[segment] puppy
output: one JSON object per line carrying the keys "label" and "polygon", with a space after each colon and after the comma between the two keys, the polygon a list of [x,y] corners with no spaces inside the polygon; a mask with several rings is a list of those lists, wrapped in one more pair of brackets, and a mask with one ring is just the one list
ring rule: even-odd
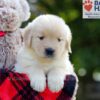
{"label": "puppy", "polygon": [[29,76],[31,82],[31,86],[32,86],[34,90],[41,92],[45,90],[46,85],[46,81],[47,79],[48,86],[51,91],[56,92],[57,92],[63,88],[65,76],[69,74],[74,75],[77,77],[75,74],[73,67],[69,59],[69,53],[71,53],[71,40],[72,38],[70,28],[65,23],[62,19],[54,15],[42,15],[38,17],[26,27],[24,37],[24,44],[19,53],[17,58],[17,62],[16,69],[18,72],[25,73]]}

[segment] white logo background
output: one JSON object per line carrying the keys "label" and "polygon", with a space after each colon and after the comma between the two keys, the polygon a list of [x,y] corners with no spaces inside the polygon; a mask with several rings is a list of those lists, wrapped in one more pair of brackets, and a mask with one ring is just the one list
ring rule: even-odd
{"label": "white logo background", "polygon": [[83,0],[83,18],[88,19],[100,19],[100,0]]}

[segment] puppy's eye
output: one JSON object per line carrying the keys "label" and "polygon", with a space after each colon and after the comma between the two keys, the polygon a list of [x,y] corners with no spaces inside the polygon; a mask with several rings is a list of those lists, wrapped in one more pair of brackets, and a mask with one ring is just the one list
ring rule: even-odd
{"label": "puppy's eye", "polygon": [[12,9],[17,9],[15,7],[11,6]]}
{"label": "puppy's eye", "polygon": [[39,39],[42,40],[44,39],[44,36],[40,36]]}
{"label": "puppy's eye", "polygon": [[61,42],[62,41],[59,37],[58,40],[58,42]]}
{"label": "puppy's eye", "polygon": [[0,5],[0,9],[1,8],[4,6]]}

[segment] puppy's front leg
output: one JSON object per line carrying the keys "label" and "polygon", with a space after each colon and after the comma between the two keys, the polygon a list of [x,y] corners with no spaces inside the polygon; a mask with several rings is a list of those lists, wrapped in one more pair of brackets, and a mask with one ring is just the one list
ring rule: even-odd
{"label": "puppy's front leg", "polygon": [[28,74],[29,75],[31,87],[35,90],[39,92],[43,92],[45,90],[46,86],[46,79],[45,75],[42,70],[38,69],[34,69],[34,71],[31,70]]}
{"label": "puppy's front leg", "polygon": [[65,70],[64,69],[56,68],[52,70],[48,73],[48,85],[51,91],[56,92],[60,91],[63,87],[64,85],[64,81],[66,74]]}

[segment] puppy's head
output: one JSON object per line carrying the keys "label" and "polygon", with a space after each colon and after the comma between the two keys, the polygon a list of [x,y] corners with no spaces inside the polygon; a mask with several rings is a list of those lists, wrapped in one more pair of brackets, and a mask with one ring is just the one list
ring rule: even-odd
{"label": "puppy's head", "polygon": [[32,49],[35,53],[37,56],[45,58],[55,58],[62,57],[62,56],[66,51],[67,53],[70,52],[71,54],[71,49],[70,44],[71,46],[71,32],[69,28],[62,19],[54,15],[42,15],[38,17],[35,20],[27,26],[25,30],[24,40],[25,42],[25,46]]}

